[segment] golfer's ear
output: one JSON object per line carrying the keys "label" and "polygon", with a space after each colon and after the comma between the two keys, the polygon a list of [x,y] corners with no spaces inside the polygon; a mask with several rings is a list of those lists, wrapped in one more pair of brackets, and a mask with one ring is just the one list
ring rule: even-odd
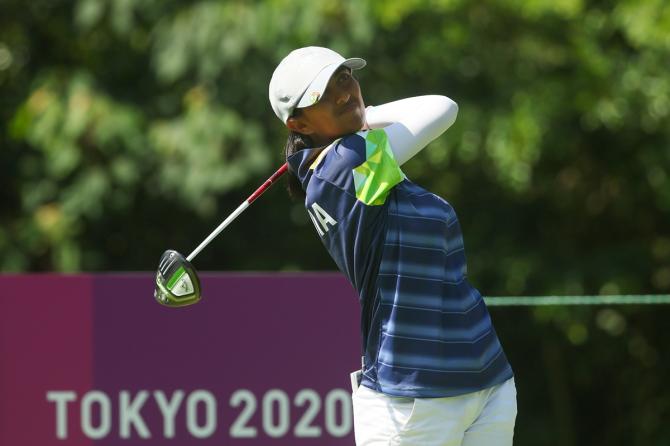
{"label": "golfer's ear", "polygon": [[292,131],[306,135],[312,134],[314,132],[308,124],[304,122],[301,118],[297,117],[289,117],[286,123],[287,128]]}

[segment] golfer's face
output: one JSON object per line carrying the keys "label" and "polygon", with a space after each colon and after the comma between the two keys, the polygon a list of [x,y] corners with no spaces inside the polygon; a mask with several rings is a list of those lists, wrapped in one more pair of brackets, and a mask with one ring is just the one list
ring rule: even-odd
{"label": "golfer's face", "polygon": [[342,66],[333,74],[323,95],[316,104],[301,109],[301,117],[313,132],[312,136],[316,140],[331,140],[344,135],[357,132],[363,127],[365,120],[365,108],[358,81],[353,77],[350,69]]}

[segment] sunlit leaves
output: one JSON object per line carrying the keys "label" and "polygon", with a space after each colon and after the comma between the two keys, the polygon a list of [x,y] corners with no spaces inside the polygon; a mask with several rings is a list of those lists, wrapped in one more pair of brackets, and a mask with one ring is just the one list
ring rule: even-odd
{"label": "sunlit leaves", "polygon": [[[5,91],[15,96],[7,123],[17,167],[17,199],[28,218],[11,217],[23,234],[3,241],[18,261],[2,260],[7,265],[29,265],[32,258],[59,269],[60,258],[84,270],[93,254],[73,255],[89,230],[104,226],[108,213],[132,214],[168,201],[173,210],[212,219],[222,211],[222,200],[239,201],[240,189],[278,164],[286,132],[269,109],[266,86],[275,65],[292,48],[307,45],[328,45],[348,56],[365,56],[370,64],[360,74],[365,101],[374,104],[413,94],[446,94],[458,102],[461,110],[455,126],[403,168],[414,180],[451,200],[460,212],[469,249],[472,276],[497,293],[597,292],[604,283],[616,282],[622,291],[647,286],[668,290],[667,258],[654,257],[644,277],[632,280],[607,248],[625,233],[638,232],[641,245],[656,237],[657,228],[670,210],[670,152],[666,150],[670,131],[670,72],[667,41],[667,6],[658,0],[620,2],[611,7],[574,0],[500,0],[326,1],[269,0],[265,1],[79,0],[71,6],[30,7],[42,27],[46,22],[45,11],[54,16],[40,41],[32,42],[30,18],[0,29],[6,70],[0,72],[0,89],[4,79],[26,79],[21,88]],[[284,215],[285,202],[266,204],[268,214]],[[301,260],[274,256],[267,265],[298,264]],[[614,221],[599,237],[590,236],[594,226]],[[287,243],[296,244],[301,236],[287,230]],[[502,251],[508,260],[500,267],[498,257]],[[105,254],[98,254],[96,265],[104,265]],[[636,255],[649,249],[639,247],[630,251]],[[325,258],[318,268],[333,267]]]}
{"label": "sunlit leaves", "polygon": [[323,0],[308,2],[300,2],[285,0],[275,0],[262,2],[231,1],[223,2],[198,2],[187,8],[180,9],[172,16],[162,18],[155,28],[153,58],[157,73],[162,81],[171,82],[190,74],[205,82],[226,76],[226,70],[238,70],[244,63],[245,58],[257,51],[266,52],[274,62],[299,45],[326,45],[343,52],[351,51],[360,43],[368,43],[371,37],[371,24],[367,21],[366,3],[352,0],[337,2]]}
{"label": "sunlit leaves", "polygon": [[143,120],[137,110],[117,102],[97,90],[89,76],[80,73],[66,74],[56,71],[44,75],[16,114],[11,126],[11,133],[14,139],[29,142],[31,150],[26,152],[17,166],[24,179],[21,191],[22,210],[31,217],[25,228],[32,228],[33,233],[20,232],[17,238],[25,244],[19,249],[36,256],[51,251],[54,268],[65,270],[81,269],[77,240],[81,235],[83,220],[103,218],[106,203],[127,195],[128,190],[119,189],[115,185],[133,186],[140,180],[139,171],[136,162],[144,158]]}
{"label": "sunlit leaves", "polygon": [[158,184],[161,192],[181,199],[184,205],[202,212],[211,213],[215,210],[215,199],[217,195],[242,184],[248,176],[269,169],[268,152],[262,141],[262,131],[255,123],[244,122],[236,113],[211,103],[203,87],[196,87],[186,94],[184,113],[177,118],[157,121],[152,126],[150,132],[150,140],[156,151],[156,155],[160,161]]}
{"label": "sunlit leaves", "polygon": [[631,43],[636,47],[642,49],[651,48],[670,49],[670,5],[665,0],[648,0],[643,2],[631,0],[617,2],[613,12],[613,16],[625,33]]}

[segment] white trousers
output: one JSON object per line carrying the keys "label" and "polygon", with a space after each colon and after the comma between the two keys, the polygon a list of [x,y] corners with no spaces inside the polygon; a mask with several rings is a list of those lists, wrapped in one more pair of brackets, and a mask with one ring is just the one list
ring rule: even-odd
{"label": "white trousers", "polygon": [[353,403],[356,446],[406,445],[419,446],[511,446],[513,442],[513,434],[517,410],[515,382],[513,378],[499,385],[473,393],[453,397],[435,398],[406,398],[389,396],[372,390],[364,386],[360,386],[353,392],[352,399]]}

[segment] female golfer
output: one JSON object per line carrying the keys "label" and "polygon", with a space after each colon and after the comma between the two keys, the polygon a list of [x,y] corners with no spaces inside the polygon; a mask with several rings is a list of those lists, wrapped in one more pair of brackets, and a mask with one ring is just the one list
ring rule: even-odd
{"label": "female golfer", "polygon": [[272,109],[290,131],[285,151],[292,180],[290,192],[304,197],[306,209],[322,242],[338,266],[358,292],[362,311],[363,368],[352,381],[356,445],[439,445],[488,446],[511,445],[516,414],[516,394],[513,373],[500,344],[481,295],[467,280],[462,234],[454,209],[443,199],[408,180],[400,167],[455,122],[458,107],[445,96],[419,96],[365,109],[358,80],[351,73],[367,64],[360,58],[347,59],[324,47],[307,47],[292,51],[275,69],[268,89]]}

